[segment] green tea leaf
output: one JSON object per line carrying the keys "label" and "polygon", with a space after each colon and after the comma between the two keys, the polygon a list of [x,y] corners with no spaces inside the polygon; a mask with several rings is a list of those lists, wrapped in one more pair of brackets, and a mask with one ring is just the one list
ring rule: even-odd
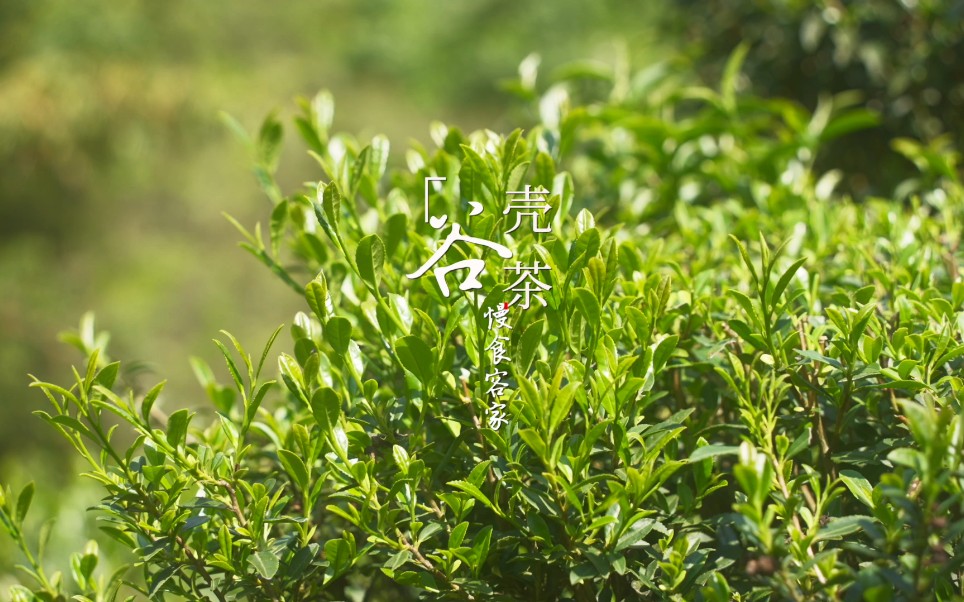
{"label": "green tea leaf", "polygon": [[328,582],[344,573],[350,566],[352,562],[351,552],[348,543],[342,539],[336,539],[327,541],[324,547],[329,566],[325,573],[325,582]]}
{"label": "green tea leaf", "polygon": [[699,447],[688,457],[687,462],[694,463],[709,458],[714,458],[723,455],[735,455],[739,453],[739,446],[725,445],[713,444],[715,445],[706,445]]}
{"label": "green tea leaf", "polygon": [[281,448],[278,452],[279,459],[286,472],[290,475],[295,483],[299,488],[303,492],[307,491],[310,477],[308,469],[303,459],[293,452]]}
{"label": "green tea leaf", "polygon": [[323,432],[330,432],[337,422],[341,412],[341,401],[336,391],[328,387],[322,387],[313,394],[311,400],[311,407],[312,413],[317,423]]}
{"label": "green tea leaf", "polygon": [[376,235],[368,235],[360,241],[356,250],[356,263],[360,274],[365,283],[373,289],[377,289],[381,276],[382,268],[385,258],[385,248],[380,238]]}
{"label": "green tea leaf", "polygon": [[420,338],[412,335],[399,338],[395,345],[399,360],[405,368],[414,374],[421,384],[427,387],[434,382],[436,375],[436,363],[434,351]]}
{"label": "green tea leaf", "polygon": [[309,306],[317,317],[324,323],[333,310],[329,296],[327,283],[323,274],[319,273],[317,277],[306,285],[305,290],[305,296]]}
{"label": "green tea leaf", "polygon": [[594,330],[600,326],[601,310],[599,302],[594,293],[588,289],[580,287],[573,290],[573,294],[575,298],[577,306],[579,307],[587,321]]}
{"label": "green tea leaf", "polygon": [[872,488],[868,480],[855,471],[851,470],[842,470],[840,474],[840,479],[848,489],[856,498],[867,506],[873,509],[874,505],[872,499]]}
{"label": "green tea leaf", "polygon": [[35,491],[35,484],[31,481],[22,489],[18,497],[15,512],[15,519],[18,524],[22,524],[32,503]]}
{"label": "green tea leaf", "polygon": [[324,187],[322,194],[321,203],[324,216],[331,227],[336,229],[341,217],[341,209],[342,197],[336,184],[333,182]]}
{"label": "green tea leaf", "polygon": [[188,428],[192,415],[188,409],[181,409],[171,414],[168,419],[167,430],[167,440],[170,445],[174,447],[179,447],[185,443]]}
{"label": "green tea leaf", "polygon": [[253,554],[248,558],[248,562],[258,573],[262,577],[266,579],[272,579],[277,573],[280,567],[280,563],[278,557],[270,551],[266,550],[262,550]]}
{"label": "green tea leaf", "polygon": [[872,518],[868,516],[858,515],[851,515],[833,519],[828,523],[826,527],[821,528],[816,537],[815,541],[823,541],[833,539],[838,539],[861,530],[865,525],[873,522]]}
{"label": "green tea leaf", "polygon": [[281,123],[273,113],[265,119],[261,127],[258,138],[258,160],[272,172],[276,168],[280,154],[283,138],[283,127]]}
{"label": "green tea leaf", "polygon": [[349,343],[352,335],[352,326],[350,321],[346,318],[339,316],[329,319],[324,328],[325,339],[330,343],[337,356],[344,357],[347,352]]}
{"label": "green tea leaf", "polygon": [[531,324],[524,330],[519,342],[519,365],[523,373],[527,373],[542,341],[543,330],[545,325],[545,319],[539,319]]}

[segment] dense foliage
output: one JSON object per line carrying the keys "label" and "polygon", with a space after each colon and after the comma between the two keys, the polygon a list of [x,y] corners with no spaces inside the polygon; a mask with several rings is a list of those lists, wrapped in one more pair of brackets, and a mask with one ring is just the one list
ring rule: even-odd
{"label": "dense foliage", "polygon": [[[21,529],[34,489],[4,495],[0,520],[25,551],[28,579],[12,591],[13,600],[118,599],[134,590],[151,599],[364,600],[432,599],[493,600],[960,600],[964,517],[961,404],[964,300],[959,248],[964,202],[954,153],[904,140],[897,145],[923,172],[908,203],[872,198],[856,202],[834,191],[840,173],[814,170],[823,143],[873,122],[873,116],[838,97],[809,112],[793,104],[737,93],[740,53],[735,54],[718,89],[679,87],[666,67],[577,75],[542,87],[533,61],[524,64],[516,88],[535,97],[539,125],[502,135],[435,124],[431,149],[412,146],[396,168],[384,136],[365,141],[331,131],[332,101],[326,93],[302,102],[295,125],[320,167],[319,181],[285,192],[274,179],[284,127],[272,116],[249,142],[272,210],[265,229],[241,226],[245,248],[305,299],[305,309],[253,355],[227,332],[216,341],[227,363],[226,380],[200,360],[193,364],[217,416],[181,409],[167,415],[161,385],[144,393],[124,390],[90,319],[70,338],[89,358],[70,387],[37,381],[51,403],[42,416],[70,440],[104,490],[103,532],[131,550],[133,568],[96,579],[97,546],[75,556],[72,584],[46,574],[34,538]],[[511,306],[509,423],[494,431],[485,421],[490,333],[484,309],[508,301],[509,262],[471,246],[456,246],[443,261],[481,257],[487,266],[479,290],[443,295],[432,277],[408,278],[437,248],[443,234],[422,219],[424,177],[445,177],[430,207],[473,235],[506,244],[520,261],[547,264],[545,305]],[[528,184],[549,189],[548,233],[512,232],[504,214],[508,193]]]}

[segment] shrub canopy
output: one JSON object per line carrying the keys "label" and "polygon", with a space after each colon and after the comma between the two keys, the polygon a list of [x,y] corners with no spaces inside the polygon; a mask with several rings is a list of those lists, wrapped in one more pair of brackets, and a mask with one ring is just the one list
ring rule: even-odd
{"label": "shrub canopy", "polygon": [[[858,202],[834,192],[839,173],[814,171],[823,143],[874,122],[845,95],[823,101],[812,114],[788,101],[758,99],[735,90],[741,53],[735,54],[717,89],[680,86],[665,65],[638,72],[572,73],[538,90],[533,63],[524,63],[516,89],[533,97],[539,124],[503,135],[434,125],[431,145],[392,155],[385,137],[364,141],[330,130],[334,104],[326,93],[300,103],[295,126],[319,165],[319,181],[288,192],[274,180],[284,128],[273,116],[250,139],[258,181],[273,205],[265,228],[239,225],[246,249],[305,300],[305,309],[253,354],[226,332],[216,342],[227,362],[226,380],[199,360],[193,365],[215,413],[182,409],[166,414],[160,385],[143,394],[125,390],[90,319],[70,338],[89,358],[70,387],[37,381],[52,406],[40,415],[73,443],[106,493],[98,511],[105,533],[131,550],[135,572],[124,566],[111,578],[95,579],[96,547],[75,556],[72,585],[46,575],[22,524],[33,490],[5,496],[0,519],[25,549],[30,580],[12,590],[14,600],[51,600],[75,591],[85,600],[113,600],[134,590],[151,599],[364,600],[390,599],[533,600],[952,600],[961,596],[962,470],[961,378],[964,289],[958,268],[963,201],[954,152],[905,140],[896,146],[921,168],[908,203],[869,197]],[[476,245],[455,244],[439,265],[481,259],[480,289],[461,291],[453,273],[447,297],[432,275],[408,278],[433,254],[454,222],[471,235],[507,246],[511,260]],[[505,334],[506,424],[491,429],[488,418],[494,339]],[[549,209],[535,216],[550,232],[512,227],[511,192],[543,186]],[[524,310],[510,290],[515,262],[548,266],[537,278],[551,287]],[[425,221],[426,177],[443,178],[431,192],[429,212],[449,220],[440,230]],[[491,330],[486,310],[509,302],[506,329]]]}

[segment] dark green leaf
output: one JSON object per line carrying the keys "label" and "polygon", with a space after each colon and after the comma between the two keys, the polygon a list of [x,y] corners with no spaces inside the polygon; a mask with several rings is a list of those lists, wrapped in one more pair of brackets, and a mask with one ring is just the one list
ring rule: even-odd
{"label": "dark green leaf", "polygon": [[282,449],[278,451],[279,459],[286,472],[290,475],[295,483],[299,488],[303,492],[307,491],[310,477],[308,469],[301,457],[288,450]]}
{"label": "dark green leaf", "polygon": [[395,345],[399,360],[406,369],[413,373],[420,383],[427,387],[434,381],[436,374],[436,363],[434,350],[418,337],[411,335],[400,338]]}
{"label": "dark green leaf", "polygon": [[323,432],[330,432],[337,422],[341,411],[341,403],[338,394],[332,389],[328,387],[322,387],[313,394],[311,401],[311,407],[314,418]]}
{"label": "dark green leaf", "polygon": [[329,566],[325,574],[325,582],[328,582],[344,573],[350,566],[353,561],[348,543],[342,539],[334,539],[327,542],[324,547]]}

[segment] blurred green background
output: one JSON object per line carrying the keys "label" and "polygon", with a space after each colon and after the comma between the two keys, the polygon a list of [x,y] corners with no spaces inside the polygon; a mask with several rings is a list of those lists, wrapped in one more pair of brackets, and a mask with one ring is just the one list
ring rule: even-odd
{"label": "blurred green background", "polygon": [[[187,356],[196,355],[221,368],[212,339],[222,327],[257,349],[279,323],[288,322],[303,302],[235,245],[239,236],[221,214],[226,211],[245,224],[266,220],[268,208],[249,169],[249,156],[220,120],[219,111],[230,113],[252,131],[271,110],[290,111],[292,97],[330,88],[336,100],[335,128],[368,136],[384,132],[400,150],[413,138],[427,142],[430,121],[440,120],[468,130],[484,127],[500,131],[526,122],[524,106],[499,84],[515,77],[518,63],[533,51],[542,56],[542,75],[573,61],[627,62],[638,67],[669,58],[686,80],[715,84],[726,58],[740,42],[751,46],[740,86],[764,96],[785,96],[813,109],[821,95],[858,89],[861,103],[881,113],[881,127],[835,142],[823,160],[844,170],[846,186],[855,194],[893,195],[913,167],[889,149],[894,136],[912,136],[929,140],[944,136],[959,147],[964,125],[964,0],[860,0],[856,1],[720,0],[711,5],[690,0],[674,3],[479,0],[475,2],[405,1],[264,2],[260,0],[95,1],[1,0],[0,5],[0,481],[18,487],[32,478],[39,482],[33,521],[58,514],[61,500],[68,503],[51,549],[76,550],[85,533],[83,507],[96,501],[96,492],[76,484],[75,463],[54,432],[30,413],[45,406],[39,391],[28,389],[28,372],[54,382],[69,382],[69,367],[79,354],[57,341],[57,332],[76,324],[86,310],[96,311],[99,326],[112,332],[111,355],[130,362],[126,379],[137,388],[168,378],[164,407],[203,406],[203,392],[194,383]],[[318,175],[310,159],[291,148],[284,155],[280,180],[289,189]],[[0,575],[16,559],[6,541],[0,541]]]}

